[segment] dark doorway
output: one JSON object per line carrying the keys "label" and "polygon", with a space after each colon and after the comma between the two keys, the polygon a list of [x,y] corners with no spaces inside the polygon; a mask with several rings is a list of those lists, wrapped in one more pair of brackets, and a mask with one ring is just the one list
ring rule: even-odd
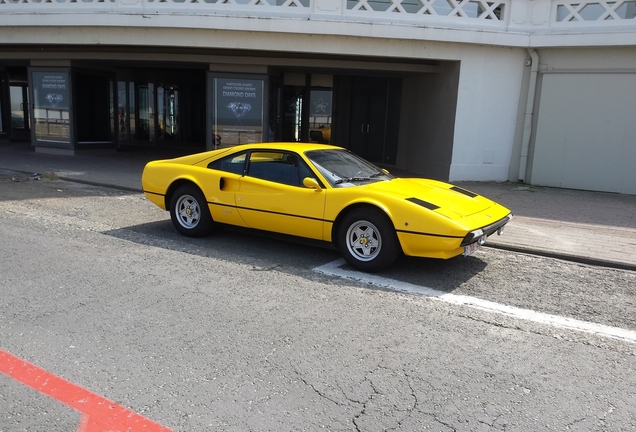
{"label": "dark doorway", "polygon": [[269,95],[268,100],[269,126],[266,136],[264,133],[264,141],[283,141],[283,120],[285,116],[285,108],[283,104],[284,87],[282,78],[275,74],[269,75]]}
{"label": "dark doorway", "polygon": [[77,145],[93,145],[97,144],[111,146],[113,145],[111,130],[111,103],[110,80],[107,76],[84,73],[76,73],[74,77],[75,112],[76,118],[75,124],[77,128]]}
{"label": "dark doorway", "polygon": [[282,97],[281,101],[282,107],[281,135],[282,141],[288,142],[307,141],[307,135],[308,127],[307,122],[304,118],[307,96],[307,86],[302,86],[284,85],[282,92]]}
{"label": "dark doorway", "polygon": [[396,159],[399,127],[401,88],[401,79],[384,77],[358,76],[338,76],[335,82],[335,89],[337,109],[335,124],[336,136],[335,144],[348,148],[353,152],[373,162],[389,164],[394,164]]}

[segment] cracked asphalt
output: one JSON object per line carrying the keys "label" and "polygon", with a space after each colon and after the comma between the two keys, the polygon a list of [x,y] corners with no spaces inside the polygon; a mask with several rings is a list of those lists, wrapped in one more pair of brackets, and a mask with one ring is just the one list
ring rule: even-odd
{"label": "cracked asphalt", "polygon": [[[72,183],[50,178],[17,177],[9,172],[0,172],[0,348],[176,431],[462,431],[533,430],[627,431],[636,429],[636,345],[382,289],[317,273],[312,269],[339,258],[335,251],[227,230],[199,240],[180,237],[171,226],[168,215],[147,202],[141,194]],[[403,259],[381,276],[450,292],[572,318],[634,330],[636,274],[484,248],[471,258],[447,261]],[[80,414],[0,374],[0,431],[75,431],[78,427]]]}

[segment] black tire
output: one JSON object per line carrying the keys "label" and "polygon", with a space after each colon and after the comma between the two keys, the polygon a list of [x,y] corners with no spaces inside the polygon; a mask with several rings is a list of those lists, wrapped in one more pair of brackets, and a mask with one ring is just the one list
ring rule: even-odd
{"label": "black tire", "polygon": [[187,184],[178,187],[176,191],[172,194],[170,205],[170,212],[173,225],[181,234],[191,237],[202,237],[210,233],[213,226],[213,221],[206,201],[200,190],[194,185]]}
{"label": "black tire", "polygon": [[345,260],[353,267],[359,270],[367,272],[376,272],[388,268],[399,257],[400,249],[394,228],[387,216],[378,209],[365,208],[363,209],[356,209],[345,215],[339,226],[337,237],[338,247]]}

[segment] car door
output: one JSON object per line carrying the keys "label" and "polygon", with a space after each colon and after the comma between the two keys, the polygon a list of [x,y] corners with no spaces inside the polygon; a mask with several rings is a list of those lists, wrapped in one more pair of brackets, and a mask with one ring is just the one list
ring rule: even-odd
{"label": "car door", "polygon": [[208,173],[202,181],[204,194],[212,217],[215,222],[244,227],[248,226],[239,213],[236,207],[236,193],[240,188],[240,180],[243,175],[246,162],[247,152],[242,152],[211,162],[206,169]]}
{"label": "car door", "polygon": [[273,151],[251,151],[246,175],[240,179],[240,187],[236,194],[236,205],[243,220],[252,228],[320,240],[323,240],[323,220],[325,200],[324,190],[309,189],[302,184],[304,177],[313,175],[302,159],[298,155],[291,152]]}

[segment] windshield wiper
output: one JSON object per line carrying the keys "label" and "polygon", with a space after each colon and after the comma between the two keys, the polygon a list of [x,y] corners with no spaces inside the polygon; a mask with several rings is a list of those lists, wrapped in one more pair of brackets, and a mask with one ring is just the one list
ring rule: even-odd
{"label": "windshield wiper", "polygon": [[340,179],[335,181],[335,184],[339,184],[347,182],[363,181],[367,181],[380,176],[384,176],[387,174],[383,172],[377,172],[365,177],[360,176],[356,176],[350,177]]}
{"label": "windshield wiper", "polygon": [[346,178],[342,178],[338,180],[335,181],[334,184],[339,184],[347,182],[364,181],[370,180],[371,177],[350,177]]}

